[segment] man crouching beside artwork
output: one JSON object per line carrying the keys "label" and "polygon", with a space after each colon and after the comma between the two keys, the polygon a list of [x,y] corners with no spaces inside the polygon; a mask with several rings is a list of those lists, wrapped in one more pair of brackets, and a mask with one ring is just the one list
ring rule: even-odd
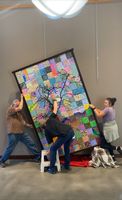
{"label": "man crouching beside artwork", "polygon": [[[53,104],[53,108],[52,112],[50,116],[43,127],[45,130],[45,135],[47,140],[50,145],[51,143],[50,152],[50,166],[48,170],[48,173],[55,174],[56,172],[55,164],[56,160],[56,153],[59,148],[63,145],[64,145],[64,164],[63,168],[67,170],[70,170],[70,145],[72,141],[73,135],[74,137],[74,132],[70,125],[65,124],[61,122],[58,118],[57,114],[58,106],[57,100],[54,97],[54,95],[52,95]],[[58,138],[53,142],[53,138],[56,137]]]}

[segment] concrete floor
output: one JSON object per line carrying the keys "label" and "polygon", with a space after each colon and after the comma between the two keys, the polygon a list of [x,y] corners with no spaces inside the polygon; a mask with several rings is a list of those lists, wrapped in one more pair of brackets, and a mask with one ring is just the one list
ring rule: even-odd
{"label": "concrete floor", "polygon": [[119,168],[108,169],[100,168],[96,169],[92,168],[83,168],[73,167],[71,171],[67,173],[60,173],[53,175],[46,173],[40,173],[39,167],[38,163],[19,161],[20,162],[14,161],[10,161],[10,165],[5,168],[0,168],[0,200],[59,200],[89,200],[87,199],[94,200],[122,200],[122,159],[118,158],[118,162],[121,164]]}

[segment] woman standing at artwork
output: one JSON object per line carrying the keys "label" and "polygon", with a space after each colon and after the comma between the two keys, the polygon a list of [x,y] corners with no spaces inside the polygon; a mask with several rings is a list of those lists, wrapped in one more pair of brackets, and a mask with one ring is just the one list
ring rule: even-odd
{"label": "woman standing at artwork", "polygon": [[120,153],[122,153],[122,147],[118,146],[117,147],[112,145],[111,143],[119,138],[118,128],[117,124],[115,120],[115,110],[114,105],[116,101],[116,98],[111,98],[109,97],[104,100],[104,109],[102,110],[99,109],[94,106],[95,105],[90,104],[90,106],[94,111],[97,117],[98,117],[102,118],[103,128],[103,135],[101,135],[101,141],[100,146],[109,150],[110,154],[114,157],[114,155],[113,150],[117,150]]}

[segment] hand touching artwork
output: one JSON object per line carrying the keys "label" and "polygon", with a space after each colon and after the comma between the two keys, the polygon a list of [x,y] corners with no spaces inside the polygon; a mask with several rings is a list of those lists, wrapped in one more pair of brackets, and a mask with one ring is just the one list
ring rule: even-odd
{"label": "hand touching artwork", "polygon": [[50,96],[53,101],[56,100],[56,95],[53,93],[51,93]]}
{"label": "hand touching artwork", "polygon": [[89,104],[89,107],[93,109],[95,109],[95,106],[93,104]]}

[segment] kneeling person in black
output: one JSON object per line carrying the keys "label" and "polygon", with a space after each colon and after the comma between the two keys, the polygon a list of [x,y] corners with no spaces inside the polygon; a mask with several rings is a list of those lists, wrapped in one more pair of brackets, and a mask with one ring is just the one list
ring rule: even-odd
{"label": "kneeling person in black", "polygon": [[[48,142],[50,144],[52,143],[51,147],[50,148],[50,166],[48,172],[54,174],[56,173],[55,167],[56,157],[56,152],[64,143],[64,154],[65,152],[64,159],[64,168],[68,170],[69,168],[70,170],[70,147],[69,149],[73,136],[74,136],[74,132],[72,128],[68,125],[63,123],[58,119],[57,114],[58,105],[56,100],[54,100],[53,109],[53,111],[46,123],[45,128],[45,135]],[[56,137],[57,137],[57,139],[53,144],[53,138]]]}

